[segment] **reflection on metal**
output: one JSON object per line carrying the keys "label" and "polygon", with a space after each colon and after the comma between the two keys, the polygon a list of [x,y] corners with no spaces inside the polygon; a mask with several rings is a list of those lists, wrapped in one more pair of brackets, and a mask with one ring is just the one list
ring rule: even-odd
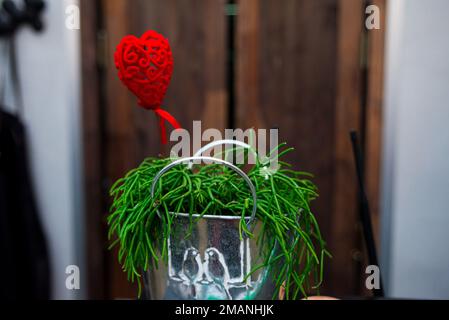
{"label": "reflection on metal", "polygon": [[228,300],[257,299],[271,299],[274,291],[274,284],[267,280],[269,271],[266,267],[255,271],[251,269],[263,263],[267,255],[271,256],[273,251],[266,243],[256,244],[260,230],[256,219],[257,201],[256,190],[250,179],[241,169],[226,161],[212,157],[194,156],[175,160],[160,171],[153,180],[151,188],[151,196],[153,197],[158,180],[166,172],[177,165],[198,160],[203,161],[209,161],[223,165],[231,169],[242,177],[246,181],[252,195],[253,203],[251,216],[244,218],[248,228],[254,235],[253,239],[246,236],[240,237],[240,216],[183,214],[184,213],[173,213],[172,228],[168,242],[168,261],[167,266],[161,264],[152,267],[150,271],[145,274],[144,296],[153,299],[190,299],[201,300],[224,299]]}
{"label": "reflection on metal", "polygon": [[[240,240],[239,229],[240,217],[218,216],[210,216],[204,217],[190,224],[190,217],[186,214],[176,214],[173,220],[173,230],[168,242],[168,260],[166,268],[159,268],[148,272],[146,276],[145,289],[152,299],[170,299],[219,300],[271,299],[274,287],[268,276],[269,270],[263,268],[254,272],[250,275],[252,269],[263,262],[263,258],[269,249],[258,246],[255,239],[246,237]],[[255,228],[256,238],[261,229],[256,224]],[[197,219],[198,215],[192,215],[192,219]]]}
{"label": "reflection on metal", "polygon": [[[249,239],[232,239],[232,237],[239,237],[238,233],[234,234],[229,230],[224,230],[230,223],[220,223],[216,221],[212,223],[214,231],[219,231],[223,241],[220,242],[233,245],[227,246],[220,246],[220,249],[214,246],[206,248],[203,254],[193,246],[187,247],[183,253],[181,248],[175,248],[169,239],[169,243],[168,284],[169,289],[178,286],[176,291],[185,299],[206,299],[210,298],[223,299],[240,299],[245,298],[242,294],[248,295],[254,288],[254,284],[251,280],[251,276],[244,282],[245,275],[249,274],[251,270],[250,260],[244,258],[250,256],[249,247]],[[209,227],[212,225],[209,221]],[[215,236],[219,235],[215,232]]]}

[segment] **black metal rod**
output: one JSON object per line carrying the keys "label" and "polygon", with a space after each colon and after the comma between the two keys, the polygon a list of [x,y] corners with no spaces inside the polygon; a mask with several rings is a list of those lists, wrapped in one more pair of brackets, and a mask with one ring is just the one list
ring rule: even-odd
{"label": "black metal rod", "polygon": [[236,61],[235,43],[236,23],[237,17],[235,12],[229,12],[236,9],[232,7],[237,5],[235,0],[228,0],[226,4],[228,8],[227,11],[227,32],[226,55],[226,83],[228,96],[227,109],[227,128],[234,128],[236,125],[235,110],[236,94],[235,81],[236,73],[235,75]]}
{"label": "black metal rod", "polygon": [[[360,210],[360,218],[362,225],[364,238],[368,256],[368,261],[370,265],[379,266],[378,261],[376,247],[373,233],[369,203],[366,195],[363,177],[363,165],[362,151],[358,139],[357,132],[351,130],[350,135],[353,151],[359,188]],[[379,282],[379,288],[373,290],[374,296],[377,297],[384,297],[384,292],[381,275],[379,274],[380,277]]]}

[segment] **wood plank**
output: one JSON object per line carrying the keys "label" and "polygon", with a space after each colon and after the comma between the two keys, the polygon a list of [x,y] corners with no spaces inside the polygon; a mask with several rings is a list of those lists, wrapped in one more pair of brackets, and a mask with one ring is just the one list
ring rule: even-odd
{"label": "wood plank", "polygon": [[[280,141],[286,141],[297,150],[287,158],[299,169],[315,173],[314,179],[320,190],[320,198],[312,205],[323,232],[335,257],[326,264],[326,285],[323,292],[330,294],[336,294],[349,291],[347,286],[355,287],[355,276],[348,264],[353,265],[350,249],[354,246],[353,233],[347,238],[342,238],[340,233],[354,232],[355,218],[355,197],[350,200],[349,208],[345,208],[343,202],[355,192],[355,181],[340,179],[353,168],[346,155],[339,155],[349,145],[340,146],[340,141],[349,142],[347,132],[352,121],[356,119],[353,109],[359,106],[350,95],[337,85],[340,78],[344,81],[346,76],[341,74],[341,70],[337,70],[337,48],[342,45],[338,39],[337,19],[341,28],[341,16],[337,16],[337,8],[341,15],[341,3],[336,1],[290,0],[283,1],[281,6],[278,1],[242,0],[238,2],[237,39],[237,126],[243,128],[253,127],[268,128],[279,127]],[[337,91],[340,98],[348,98],[352,104],[343,108],[336,105]],[[335,217],[342,218],[351,226],[343,225],[339,231],[335,231]],[[345,183],[344,189],[350,190],[348,196],[343,192],[336,191],[336,181]],[[354,17],[345,25],[344,34],[352,32],[348,28],[354,21]],[[349,84],[354,84],[354,92],[359,94],[355,76]],[[353,51],[347,59],[346,66],[358,51]],[[339,161],[335,161],[337,151]],[[355,60],[358,66],[358,55]]]}
{"label": "wood plank", "polygon": [[85,206],[86,236],[87,274],[88,295],[89,299],[101,299],[105,297],[104,249],[103,251],[105,228],[102,220],[104,195],[102,193],[102,137],[100,125],[99,93],[97,59],[97,1],[83,0],[80,2],[81,18],[82,86],[82,104],[84,163]]}
{"label": "wood plank", "polygon": [[[102,0],[102,5],[106,46],[103,59],[105,59],[104,82],[104,100],[106,105],[103,109],[105,118],[106,150],[106,175],[107,189],[117,179],[137,164],[136,155],[136,143],[133,121],[135,101],[131,94],[123,87],[118,78],[113,59],[113,54],[116,46],[120,41],[122,37],[129,33],[129,2],[124,0]],[[108,258],[105,262],[105,268],[107,272],[106,286],[107,298],[135,298],[136,286],[127,282],[126,275],[118,266],[117,249],[111,253],[105,252]],[[109,201],[106,206],[110,205]]]}
{"label": "wood plank", "polygon": [[[190,1],[174,0],[163,1],[151,0],[134,0],[132,7],[127,0],[103,0],[103,16],[108,37],[107,68],[105,77],[107,102],[106,124],[107,144],[107,173],[108,185],[137,165],[146,157],[161,154],[168,156],[169,146],[161,147],[160,142],[159,129],[155,115],[151,112],[137,107],[136,99],[123,87],[117,76],[112,57],[115,47],[124,35],[131,34],[139,36],[149,29],[154,29],[169,39],[174,57],[174,70],[173,77],[162,107],[175,116],[184,128],[191,130],[193,120],[201,120],[203,130],[209,127],[223,129],[226,122],[225,51],[226,29],[225,31],[224,0],[206,2],[199,0]],[[112,285],[109,289],[111,298],[133,298],[136,293],[135,286],[130,286],[121,270],[115,253],[108,259],[109,281]]]}
{"label": "wood plank", "polygon": [[226,121],[226,84],[225,71],[226,51],[225,0],[213,1],[207,1],[197,0],[189,1],[171,0],[162,2],[155,0],[141,0],[136,2],[134,24],[134,30],[156,29],[170,40],[174,58],[174,73],[165,101],[168,110],[172,112],[186,129],[191,130],[192,120],[202,120],[202,129],[211,128],[224,129]]}
{"label": "wood plank", "polygon": [[286,141],[297,150],[287,159],[300,169],[313,172],[320,191],[320,198],[312,205],[334,258],[327,263],[324,293],[339,295],[356,294],[360,291],[360,263],[358,259],[361,242],[357,211],[357,190],[352,152],[348,134],[350,129],[362,130],[361,117],[361,83],[360,54],[363,14],[362,2],[357,0],[325,1],[301,0],[285,0],[280,6],[278,1],[242,0],[238,2],[237,37],[237,126],[243,128],[254,127],[265,128],[279,127],[280,141]]}
{"label": "wood plank", "polygon": [[236,79],[235,83],[236,101],[236,117],[236,127],[243,128],[249,124],[257,128],[265,128],[266,126],[260,112],[259,93],[260,92],[259,73],[260,66],[259,61],[260,58],[259,53],[260,47],[259,43],[260,25],[260,4],[258,0],[237,1],[238,7],[236,49]]}
{"label": "wood plank", "polygon": [[[283,7],[276,1],[239,1],[238,31],[237,114],[237,126],[243,128],[250,127],[269,128],[280,127],[280,141],[286,141],[297,150],[288,160],[299,165],[301,169],[315,172],[317,182],[321,190],[321,200],[315,204],[317,213],[325,215],[330,211],[326,204],[331,200],[331,192],[333,133],[333,122],[335,87],[334,74],[335,76],[335,7],[331,1],[285,1]],[[259,17],[248,18],[252,15],[259,15]],[[252,21],[253,26],[246,26]]]}
{"label": "wood plank", "polygon": [[378,251],[380,250],[380,222],[380,178],[382,146],[382,127],[383,101],[384,57],[385,31],[387,27],[386,22],[386,0],[372,0],[371,3],[379,7],[380,11],[380,30],[368,30],[368,79],[366,115],[365,160],[365,180],[367,192],[367,196],[370,202],[374,233],[376,240]]}
{"label": "wood plank", "polygon": [[[361,128],[361,70],[360,66],[363,14],[364,10],[362,1],[356,0],[344,0],[339,2],[337,46],[337,91],[335,119],[336,123],[335,132],[335,163],[336,161],[334,188],[334,206],[332,216],[332,237],[331,248],[335,252],[332,261],[331,276],[331,286],[342,295],[350,295],[357,294],[360,289],[359,283],[360,275],[360,266],[358,262],[358,254],[361,245],[358,211],[357,194],[355,167],[349,135],[349,130],[354,129],[360,132]],[[342,279],[352,279],[352,281],[338,281]]]}

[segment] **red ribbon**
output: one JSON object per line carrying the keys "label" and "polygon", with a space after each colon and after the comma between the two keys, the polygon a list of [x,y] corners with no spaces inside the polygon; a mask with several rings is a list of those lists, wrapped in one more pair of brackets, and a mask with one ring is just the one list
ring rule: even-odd
{"label": "red ribbon", "polygon": [[157,109],[153,109],[153,110],[159,118],[159,123],[161,135],[161,140],[162,144],[167,144],[167,136],[166,132],[165,121],[169,122],[175,129],[180,129],[181,127],[179,123],[177,121],[171,114],[164,110],[160,108],[155,108]]}

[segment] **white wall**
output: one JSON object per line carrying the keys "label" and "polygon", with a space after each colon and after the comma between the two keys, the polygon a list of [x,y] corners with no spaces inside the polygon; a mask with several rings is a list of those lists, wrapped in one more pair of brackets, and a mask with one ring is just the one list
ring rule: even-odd
{"label": "white wall", "polygon": [[401,297],[438,298],[449,298],[449,18],[449,0],[390,0],[387,15],[387,32],[384,152],[383,167],[383,216],[382,267],[386,274],[387,290],[390,296]]}
{"label": "white wall", "polygon": [[[69,265],[78,265],[81,269],[81,280],[83,280],[84,263],[83,248],[83,221],[81,183],[81,165],[82,161],[80,138],[80,38],[79,31],[70,30],[65,27],[65,7],[74,1],[46,0],[47,6],[44,17],[46,27],[43,33],[37,34],[28,27],[21,29],[17,37],[18,61],[24,99],[24,110],[23,119],[27,128],[30,150],[31,166],[37,200],[50,250],[53,285],[53,297],[59,299],[85,298],[85,285],[81,282],[81,289],[76,291],[67,290],[65,284],[66,277],[65,268]],[[10,91],[7,100],[10,106],[16,104]]]}

